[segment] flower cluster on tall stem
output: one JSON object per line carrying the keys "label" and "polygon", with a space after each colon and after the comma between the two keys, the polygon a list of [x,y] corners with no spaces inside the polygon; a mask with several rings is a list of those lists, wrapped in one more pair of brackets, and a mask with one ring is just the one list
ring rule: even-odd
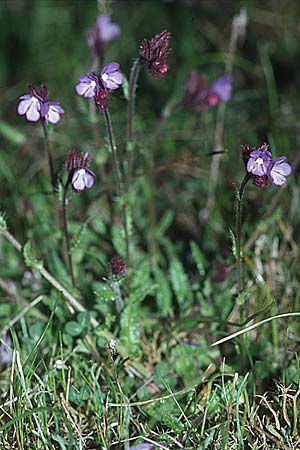
{"label": "flower cluster on tall stem", "polygon": [[92,161],[92,156],[87,152],[83,153],[76,149],[74,149],[69,153],[66,165],[68,176],[63,189],[63,195],[61,213],[62,225],[65,238],[68,264],[73,287],[75,284],[75,279],[73,267],[68,228],[67,213],[67,195],[69,186],[71,185],[74,192],[79,193],[85,190],[93,187],[95,174],[88,167]]}
{"label": "flower cluster on tall stem", "polygon": [[269,180],[274,186],[281,186],[287,182],[286,177],[292,173],[292,167],[286,161],[286,156],[280,156],[274,160],[268,144],[264,143],[260,147],[256,148],[245,144],[242,147],[242,154],[246,169],[246,173],[237,193],[236,208],[236,232],[235,236],[236,242],[236,260],[237,268],[238,290],[240,294],[243,290],[242,261],[242,206],[245,189],[248,182],[252,179],[254,186],[260,189],[264,189],[267,185]]}

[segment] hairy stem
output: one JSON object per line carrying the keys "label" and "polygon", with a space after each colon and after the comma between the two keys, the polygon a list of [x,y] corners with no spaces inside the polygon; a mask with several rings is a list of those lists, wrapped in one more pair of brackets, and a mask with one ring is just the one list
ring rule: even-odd
{"label": "hairy stem", "polygon": [[[114,135],[110,115],[108,108],[105,108],[103,111],[106,125],[109,144],[112,154],[114,170],[115,173],[118,196],[121,198],[124,194],[122,178],[120,168],[119,160],[118,158],[117,147],[115,143]],[[122,200],[122,209],[124,228],[125,233],[126,255],[127,265],[129,262],[129,256],[130,258],[129,249],[130,245],[129,244],[129,234],[127,216],[127,211],[126,206],[124,203],[124,197]]]}
{"label": "hairy stem", "polygon": [[72,258],[70,245],[70,241],[68,229],[67,210],[67,196],[68,188],[71,180],[69,175],[68,178],[65,185],[64,184],[63,195],[61,212],[62,222],[62,227],[65,238],[68,265],[71,278],[73,287],[75,287],[75,279],[74,275]]}
{"label": "hairy stem", "polygon": [[42,124],[44,136],[44,146],[46,154],[47,154],[49,167],[50,173],[51,182],[54,194],[56,191],[56,178],[54,168],[54,164],[53,157],[50,144],[47,126],[44,120],[41,121]]}
{"label": "hairy stem", "polygon": [[133,167],[133,151],[134,125],[135,103],[136,90],[138,78],[141,67],[141,62],[138,57],[134,62],[131,70],[129,82],[129,95],[127,115],[127,148],[128,152],[127,165],[127,177],[126,182],[127,190],[130,183]]}
{"label": "hairy stem", "polygon": [[238,291],[239,295],[243,290],[243,284],[242,261],[243,257],[242,252],[242,210],[243,198],[245,190],[246,185],[252,176],[248,172],[244,178],[237,193],[236,204],[236,234],[235,239],[236,237],[236,265],[237,271]]}

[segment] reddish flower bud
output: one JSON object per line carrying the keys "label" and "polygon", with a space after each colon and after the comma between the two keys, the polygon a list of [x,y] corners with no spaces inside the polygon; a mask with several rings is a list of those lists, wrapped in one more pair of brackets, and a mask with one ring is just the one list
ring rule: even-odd
{"label": "reddish flower bud", "polygon": [[126,265],[123,261],[123,260],[120,256],[116,256],[112,258],[111,263],[111,274],[116,277],[119,276],[124,277],[126,274]]}
{"label": "reddish flower bud", "polygon": [[144,39],[140,46],[140,51],[139,53],[141,62],[148,67],[149,72],[152,77],[157,78],[164,78],[168,70],[168,65],[166,59],[171,50],[169,47],[170,33],[165,30],[150,40]]}

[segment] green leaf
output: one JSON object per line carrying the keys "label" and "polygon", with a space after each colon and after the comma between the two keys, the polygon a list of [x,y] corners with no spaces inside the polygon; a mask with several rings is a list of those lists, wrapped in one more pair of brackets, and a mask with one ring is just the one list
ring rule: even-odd
{"label": "green leaf", "polygon": [[158,287],[157,289],[156,296],[157,305],[159,310],[159,312],[163,317],[167,316],[171,307],[172,299],[172,293],[171,288],[168,281],[165,273],[159,269],[157,268],[155,272],[155,280]]}
{"label": "green leaf", "polygon": [[198,271],[201,276],[204,276],[205,274],[206,263],[205,258],[202,252],[199,247],[195,242],[191,242],[190,245],[193,258],[197,266]]}
{"label": "green leaf", "polygon": [[229,229],[230,237],[232,244],[232,252],[235,258],[238,259],[239,255],[238,256],[237,242],[236,237],[234,233],[231,229]]}
{"label": "green leaf", "polygon": [[66,333],[73,337],[76,336],[80,335],[82,333],[83,329],[82,325],[79,323],[74,321],[70,321],[65,325],[65,329]]}
{"label": "green leaf", "polygon": [[3,121],[0,121],[0,134],[6,139],[12,143],[18,145],[22,145],[26,142],[26,138],[24,134],[14,127]]}
{"label": "green leaf", "polygon": [[169,270],[172,286],[177,299],[179,305],[182,311],[186,311],[192,304],[192,292],[190,288],[189,281],[182,264],[177,258],[173,258],[171,262]]}
{"label": "green leaf", "polygon": [[164,236],[167,229],[169,228],[173,221],[175,213],[171,210],[167,210],[161,220],[157,227],[156,235],[158,239],[159,239]]}
{"label": "green leaf", "polygon": [[185,427],[184,425],[178,418],[171,414],[165,414],[162,419],[164,424],[168,426],[174,434],[175,433],[180,433],[184,431]]}
{"label": "green leaf", "polygon": [[37,270],[41,270],[43,266],[43,262],[39,260],[38,260],[32,255],[32,251],[30,242],[29,241],[24,245],[23,250],[23,254],[25,262],[25,264],[29,267],[33,268]]}
{"label": "green leaf", "polygon": [[129,353],[135,353],[139,349],[140,333],[139,312],[138,308],[134,305],[128,305],[122,312],[120,337],[125,346],[126,346]]}

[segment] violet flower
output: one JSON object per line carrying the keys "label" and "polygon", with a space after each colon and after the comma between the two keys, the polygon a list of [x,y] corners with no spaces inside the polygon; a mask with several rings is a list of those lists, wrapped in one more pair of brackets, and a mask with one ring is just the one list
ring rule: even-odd
{"label": "violet flower", "polygon": [[85,190],[93,187],[95,174],[88,167],[93,159],[91,155],[87,152],[83,153],[76,149],[74,149],[69,153],[68,158],[66,163],[66,167],[69,173],[68,183],[71,182],[72,188],[77,194]]}
{"label": "violet flower", "polygon": [[279,157],[270,164],[267,175],[272,184],[275,185],[280,186],[286,183],[286,176],[290,175],[292,171],[292,167],[288,163],[284,162],[286,159],[286,157],[282,156],[280,157]]}
{"label": "violet flower", "polygon": [[5,335],[2,339],[3,342],[0,343],[0,365],[2,365],[10,363],[12,359],[12,342],[11,338],[7,335]]}
{"label": "violet flower", "polygon": [[60,120],[60,115],[64,113],[64,111],[59,102],[46,102],[46,103],[42,103],[41,108],[41,116],[45,121],[46,125],[48,125],[48,123],[55,124],[59,122]]}
{"label": "violet flower", "polygon": [[203,112],[214,106],[218,105],[221,101],[226,102],[230,100],[232,93],[232,78],[230,75],[226,75],[219,78],[211,84],[208,83],[204,74],[197,75],[195,71],[189,73],[187,78],[183,97],[179,103],[183,105],[195,112]]}
{"label": "violet flower", "polygon": [[79,79],[80,82],[77,84],[75,88],[76,92],[79,96],[83,96],[85,98],[92,98],[96,96],[99,90],[99,80],[96,74],[92,73],[88,73],[90,74],[80,76]]}
{"label": "violet flower", "polygon": [[272,156],[271,152],[261,147],[257,150],[255,150],[250,153],[250,157],[247,163],[247,171],[253,174],[253,175],[262,176],[267,175],[268,169],[272,160]]}
{"label": "violet flower", "polygon": [[89,169],[85,168],[75,169],[71,182],[73,190],[78,193],[87,189],[89,189],[93,187],[95,174]]}
{"label": "violet flower", "polygon": [[17,110],[19,115],[26,115],[26,119],[29,121],[35,122],[39,121],[41,117],[40,112],[42,103],[42,99],[40,98],[36,95],[32,93],[31,93],[23,95],[19,98],[20,100]]}
{"label": "violet flower", "polygon": [[104,67],[101,72],[100,75],[101,80],[103,85],[105,89],[109,90],[113,90],[117,89],[123,84],[124,80],[124,76],[120,70],[119,71],[120,66],[117,62],[112,62]]}
{"label": "violet flower", "polygon": [[95,26],[88,30],[88,34],[87,38],[89,47],[94,54],[102,60],[104,49],[109,42],[116,39],[120,36],[121,32],[119,25],[112,23],[111,15],[105,14],[101,14],[98,18]]}
{"label": "violet flower", "polygon": [[243,145],[242,147],[243,157],[246,167],[247,172],[251,175],[254,185],[258,188],[263,189],[267,186],[268,180],[274,185],[279,186],[285,184],[287,180],[286,177],[292,173],[292,167],[285,161],[287,157],[282,156],[274,160],[272,158],[272,154],[269,150],[269,145],[265,143],[257,148],[252,148],[248,145]]}
{"label": "violet flower", "polygon": [[103,67],[98,77],[94,72],[79,77],[79,82],[75,88],[77,94],[86,98],[94,98],[95,104],[102,110],[106,109],[109,103],[109,99],[108,96],[109,92],[118,89],[122,84],[124,80],[124,76],[120,70],[119,71],[120,66],[117,62],[113,62]]}
{"label": "violet flower", "polygon": [[150,40],[144,39],[140,46],[140,50],[139,54],[140,60],[149,70],[149,74],[155,78],[164,78],[166,75],[169,68],[167,61],[167,57],[171,50],[169,47],[170,36],[171,37],[170,33],[165,30],[160,33],[156,35]]}
{"label": "violet flower", "polygon": [[19,115],[25,115],[28,121],[36,122],[43,119],[47,125],[49,123],[55,124],[58,123],[60,119],[60,115],[64,113],[64,111],[59,102],[48,102],[48,91],[46,85],[42,84],[38,91],[33,84],[29,86],[29,93],[24,95],[19,98],[20,100],[17,110]]}

